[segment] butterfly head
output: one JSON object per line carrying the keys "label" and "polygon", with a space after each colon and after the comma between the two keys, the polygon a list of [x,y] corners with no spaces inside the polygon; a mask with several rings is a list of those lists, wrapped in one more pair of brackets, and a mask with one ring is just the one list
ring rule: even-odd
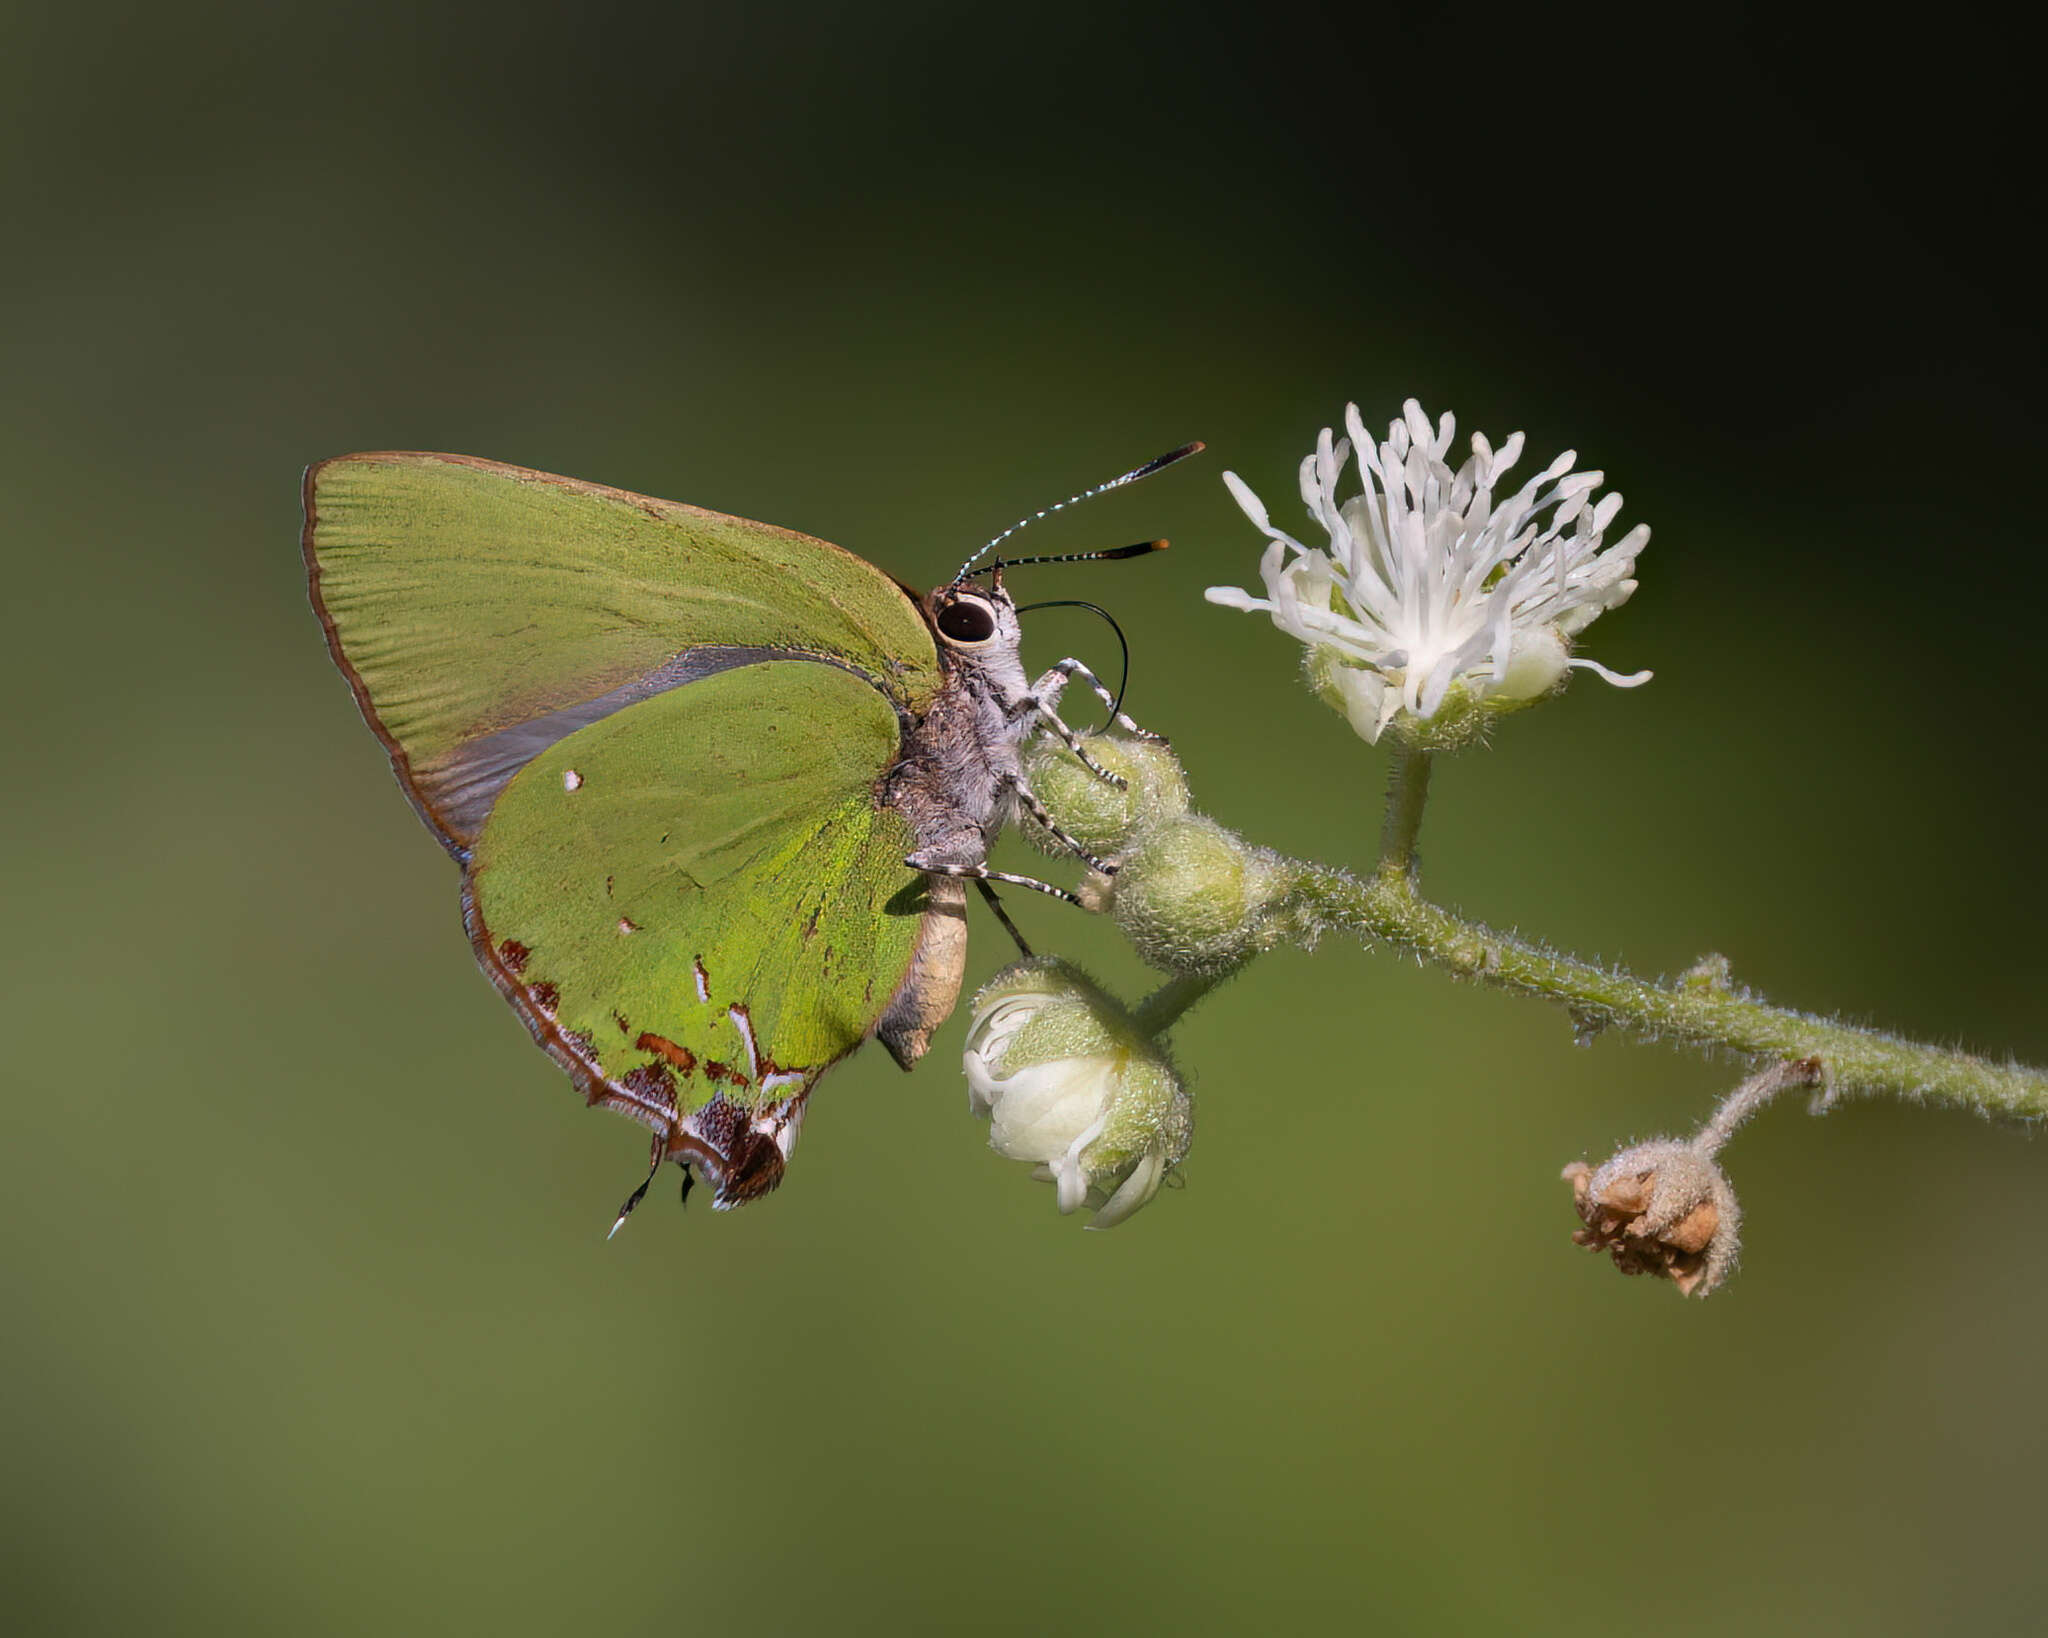
{"label": "butterfly head", "polygon": [[927,602],[934,631],[946,651],[964,657],[979,657],[1001,652],[1016,653],[1021,641],[1021,627],[1015,603],[996,576],[987,585],[955,581],[934,589]]}
{"label": "butterfly head", "polygon": [[[996,561],[982,568],[966,570],[954,580],[934,589],[927,600],[927,611],[941,643],[949,652],[964,657],[1016,651],[1021,640],[1020,610],[1003,584],[1003,569],[1021,564],[1111,560],[1149,554],[1170,544],[1162,539],[1101,551]],[[1029,605],[1030,608],[1070,605],[1071,600]],[[1073,605],[1089,608],[1109,620],[1107,613],[1094,604]]]}

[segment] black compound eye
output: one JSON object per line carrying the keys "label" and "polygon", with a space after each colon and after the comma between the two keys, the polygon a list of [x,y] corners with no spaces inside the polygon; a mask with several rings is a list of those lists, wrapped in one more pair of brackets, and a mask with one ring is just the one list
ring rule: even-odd
{"label": "black compound eye", "polygon": [[955,600],[937,613],[936,623],[942,635],[955,643],[979,643],[993,636],[997,627],[993,608],[981,599],[964,597]]}

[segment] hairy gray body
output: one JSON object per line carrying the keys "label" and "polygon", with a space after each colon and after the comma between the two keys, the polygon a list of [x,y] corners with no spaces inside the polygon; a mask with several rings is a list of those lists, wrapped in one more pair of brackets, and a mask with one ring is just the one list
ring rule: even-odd
{"label": "hairy gray body", "polygon": [[948,678],[927,715],[910,732],[904,757],[887,776],[884,799],[904,816],[920,845],[908,861],[915,869],[980,866],[1002,828],[1015,818],[1017,789],[1023,784],[1022,746],[1039,724],[1035,698],[1013,642],[991,652],[964,655],[941,648]]}
{"label": "hairy gray body", "polygon": [[[924,1052],[932,1032],[951,1011],[965,966],[965,880],[1009,883],[1077,903],[1075,895],[1039,880],[987,869],[987,854],[1004,827],[1026,811],[1058,842],[1096,871],[1111,872],[1115,866],[1096,859],[1053,823],[1023,777],[1023,750],[1034,732],[1052,732],[1102,778],[1116,779],[1097,766],[1056,712],[1068,678],[1083,676],[1107,705],[1113,698],[1080,662],[1066,659],[1032,683],[1020,658],[1021,632],[1014,603],[1000,585],[971,591],[957,583],[936,589],[927,601],[945,678],[924,718],[907,726],[902,757],[882,780],[881,801],[903,815],[918,845],[904,862],[926,876],[927,925],[909,975],[877,1025],[877,1035],[906,1068]],[[1119,724],[1141,734],[1119,711]]]}

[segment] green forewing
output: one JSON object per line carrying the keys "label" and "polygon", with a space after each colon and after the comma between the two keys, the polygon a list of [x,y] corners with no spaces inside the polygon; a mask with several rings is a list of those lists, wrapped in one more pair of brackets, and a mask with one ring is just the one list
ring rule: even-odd
{"label": "green forewing", "polygon": [[[611,1087],[671,1095],[684,1113],[719,1095],[745,1107],[795,1095],[867,1036],[910,970],[926,900],[921,877],[902,863],[915,844],[902,818],[878,802],[878,781],[898,756],[899,723],[892,705],[869,682],[827,663],[772,660],[722,672],[642,701],[568,735],[534,758],[510,782],[485,823],[470,860],[471,926],[482,955],[542,1037]],[[641,1098],[606,1097],[653,1125],[661,1112]]]}
{"label": "green forewing", "polygon": [[[509,776],[551,736],[581,727],[573,713],[600,714],[721,666],[788,652],[830,657],[860,670],[912,714],[922,711],[939,683],[938,658],[918,607],[896,583],[859,557],[811,537],[699,509],[468,457],[421,452],[341,456],[308,471],[306,548],[316,597],[333,646],[415,801],[452,847],[466,849]],[[676,669],[693,650],[707,656]]]}

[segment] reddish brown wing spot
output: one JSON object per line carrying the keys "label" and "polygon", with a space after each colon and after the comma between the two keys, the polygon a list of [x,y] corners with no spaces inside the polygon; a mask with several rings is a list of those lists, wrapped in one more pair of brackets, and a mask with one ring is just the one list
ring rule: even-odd
{"label": "reddish brown wing spot", "polygon": [[654,1033],[641,1033],[634,1043],[637,1050],[655,1053],[686,1075],[693,1073],[697,1062],[693,1053],[688,1049]]}
{"label": "reddish brown wing spot", "polygon": [[631,1025],[623,1014],[614,1009],[612,1016],[620,1034],[631,1034]]}
{"label": "reddish brown wing spot", "polygon": [[536,1005],[545,1012],[551,1015],[555,1013],[560,1004],[560,994],[558,986],[549,981],[542,981],[530,986],[530,993]]}
{"label": "reddish brown wing spot", "polygon": [[676,1105],[674,1076],[665,1064],[653,1063],[638,1067],[622,1077],[619,1084],[624,1091],[638,1098],[673,1111]]}
{"label": "reddish brown wing spot", "polygon": [[522,973],[531,953],[530,948],[515,940],[507,939],[500,944],[498,953],[500,960],[507,971],[516,977]]}

